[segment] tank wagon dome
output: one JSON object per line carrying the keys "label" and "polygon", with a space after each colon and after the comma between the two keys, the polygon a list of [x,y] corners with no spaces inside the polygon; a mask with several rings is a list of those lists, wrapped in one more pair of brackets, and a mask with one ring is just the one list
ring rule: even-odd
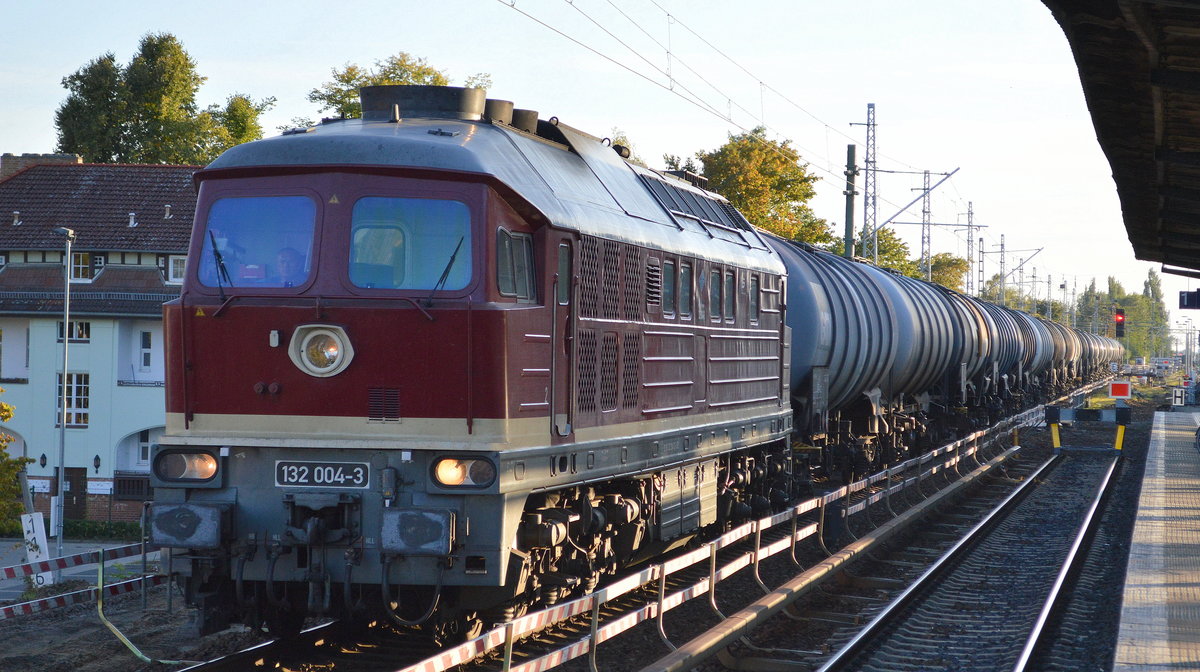
{"label": "tank wagon dome", "polygon": [[335,167],[358,171],[403,172],[485,182],[497,190],[535,226],[545,223],[584,234],[654,248],[670,247],[674,252],[778,275],[784,269],[755,230],[723,198],[670,176],[626,162],[606,141],[559,122],[557,118],[539,119],[536,111],[515,109],[510,101],[488,100],[484,90],[456,87],[392,85],[362,88],[363,117],[358,119],[326,119],[319,125],[232,147],[196,176],[200,182],[247,169],[280,168],[280,172]]}

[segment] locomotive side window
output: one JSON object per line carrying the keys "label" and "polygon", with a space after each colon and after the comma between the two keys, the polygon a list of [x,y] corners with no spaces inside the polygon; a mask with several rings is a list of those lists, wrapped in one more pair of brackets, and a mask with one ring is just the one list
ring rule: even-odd
{"label": "locomotive side window", "polygon": [[559,305],[569,305],[570,301],[572,277],[572,263],[570,246],[566,244],[561,244],[558,249],[558,272],[557,301]]}
{"label": "locomotive side window", "polygon": [[759,280],[758,276],[751,276],[749,284],[749,318],[751,322],[758,322],[759,318],[760,305],[759,288]]}
{"label": "locomotive side window", "polygon": [[724,294],[724,316],[727,322],[735,320],[736,290],[735,275],[732,273],[726,273],[725,277]]}
{"label": "locomotive side window", "polygon": [[667,260],[663,262],[662,279],[662,311],[665,316],[673,316],[676,311],[676,267],[674,261]]}
{"label": "locomotive side window", "polygon": [[713,270],[710,275],[709,288],[709,309],[710,319],[718,322],[721,318],[721,310],[722,306],[721,299],[721,272],[718,270]]}
{"label": "locomotive side window", "polygon": [[693,292],[693,274],[691,265],[685,263],[680,265],[679,298],[679,313],[681,318],[690,319],[692,310]]}
{"label": "locomotive side window", "polygon": [[298,286],[307,282],[311,273],[316,206],[307,196],[274,196],[270,197],[235,197],[218,199],[209,209],[198,274],[200,282],[208,287],[256,287],[277,288]]}
{"label": "locomotive side window", "polygon": [[500,228],[497,234],[497,276],[498,288],[501,295],[516,297],[523,300],[528,300],[534,298],[533,277],[533,248],[532,237],[527,234],[512,233]]}
{"label": "locomotive side window", "polygon": [[468,285],[472,276],[472,245],[469,210],[463,202],[449,200],[381,197],[363,197],[355,203],[352,217],[350,251],[350,282],[360,288],[425,290],[460,290]]}

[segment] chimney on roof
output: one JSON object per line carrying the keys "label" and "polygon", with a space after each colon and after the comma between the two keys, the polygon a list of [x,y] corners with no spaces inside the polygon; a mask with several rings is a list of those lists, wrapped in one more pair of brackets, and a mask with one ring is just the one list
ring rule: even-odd
{"label": "chimney on roof", "polygon": [[163,219],[169,219],[173,218],[171,211],[171,204],[164,204],[164,214]]}
{"label": "chimney on roof", "polygon": [[53,164],[82,164],[83,160],[81,156],[74,154],[48,154],[26,153],[18,156],[10,153],[0,154],[0,181],[18,172],[34,165]]}
{"label": "chimney on roof", "polygon": [[133,228],[137,226],[136,213],[130,211],[129,216],[129,220],[128,227]]}
{"label": "chimney on roof", "polygon": [[22,224],[19,211],[12,211],[13,218],[12,225],[14,226],[18,226]]}

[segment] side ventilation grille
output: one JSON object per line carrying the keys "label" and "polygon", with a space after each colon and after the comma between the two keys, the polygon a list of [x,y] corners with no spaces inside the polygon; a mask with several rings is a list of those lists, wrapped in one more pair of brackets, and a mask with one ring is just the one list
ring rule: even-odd
{"label": "side ventilation grille", "polygon": [[400,421],[399,396],[399,390],[395,388],[368,388],[368,420],[372,422],[396,422]]}

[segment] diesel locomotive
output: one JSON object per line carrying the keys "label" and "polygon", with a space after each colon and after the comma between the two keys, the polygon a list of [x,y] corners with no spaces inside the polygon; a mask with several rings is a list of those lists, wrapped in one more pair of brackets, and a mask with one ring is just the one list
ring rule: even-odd
{"label": "diesel locomotive", "polygon": [[399,625],[426,627],[441,637],[470,637],[486,625],[591,590],[608,574],[738,521],[773,511],[807,490],[813,473],[850,475],[1099,376],[1121,355],[1120,344],[768,235],[752,227],[726,200],[685,179],[629,163],[627,149],[470,88],[383,86],[362,89],[362,119],[338,119],[235,147],[197,174],[198,204],[182,296],[163,307],[167,353],[167,431],[152,453],[151,540],[171,550],[203,633],[240,621],[288,634],[308,615],[387,617]]}

